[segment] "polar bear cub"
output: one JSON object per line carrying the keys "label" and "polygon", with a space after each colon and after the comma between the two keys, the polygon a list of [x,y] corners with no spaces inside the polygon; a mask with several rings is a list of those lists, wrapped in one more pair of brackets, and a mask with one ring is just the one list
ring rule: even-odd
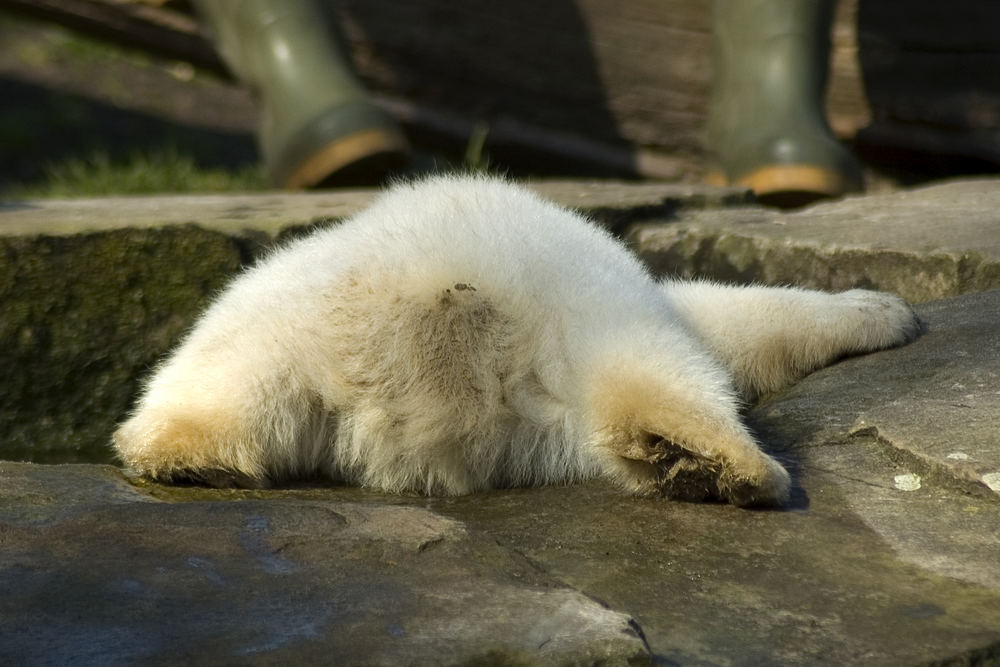
{"label": "polar bear cub", "polygon": [[159,481],[188,480],[215,485],[265,486],[294,478],[322,476],[392,492],[464,494],[492,488],[567,483],[601,476],[634,494],[722,500],[742,505],[783,503],[789,494],[789,476],[783,467],[760,449],[738,416],[742,402],[779,389],[838,357],[899,345],[916,336],[919,324],[906,303],[888,294],[859,290],[830,294],[797,289],[725,286],[706,282],[654,281],[633,255],[601,228],[521,187],[486,176],[441,176],[394,187],[353,219],[292,242],[234,280],[146,384],[135,411],[113,436],[118,455],[128,466]]}

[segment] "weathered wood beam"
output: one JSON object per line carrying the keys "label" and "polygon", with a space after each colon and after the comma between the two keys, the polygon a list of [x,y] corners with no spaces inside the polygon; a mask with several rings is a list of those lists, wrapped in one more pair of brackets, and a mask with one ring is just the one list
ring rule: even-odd
{"label": "weathered wood beam", "polygon": [[0,0],[0,9],[14,12],[62,25],[119,44],[144,50],[162,57],[186,61],[224,76],[229,76],[228,71],[216,52],[203,28],[194,16],[187,13],[163,8],[160,2],[136,2],[125,0]]}

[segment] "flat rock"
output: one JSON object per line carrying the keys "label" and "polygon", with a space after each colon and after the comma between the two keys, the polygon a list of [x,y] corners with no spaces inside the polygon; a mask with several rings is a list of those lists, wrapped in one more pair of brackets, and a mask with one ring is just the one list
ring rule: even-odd
{"label": "flat rock", "polygon": [[1000,287],[1000,179],[958,181],[889,194],[858,196],[816,205],[794,213],[780,213],[760,207],[733,208],[714,211],[683,211],[672,224],[644,224],[632,230],[629,239],[639,254],[656,272],[688,277],[706,276],[729,281],[796,285],[833,290],[866,287],[894,292],[915,303]]}
{"label": "flat rock", "polygon": [[507,490],[456,498],[390,496],[341,486],[262,491],[228,491],[158,485],[128,478],[112,466],[0,463],[0,662],[14,664],[145,662],[283,663],[307,660],[352,664],[845,664],[993,664],[1000,656],[1000,500],[984,473],[997,463],[996,424],[998,290],[927,304],[917,310],[928,326],[925,335],[910,346],[846,360],[813,374],[790,390],[752,409],[747,417],[763,443],[794,471],[793,503],[783,511],[748,511],[728,506],[630,498],[597,481],[574,486]]}
{"label": "flat rock", "polygon": [[[890,399],[884,392],[865,392],[872,397],[853,425],[852,433],[873,435],[901,451],[912,455],[914,471],[933,475],[945,473],[974,487],[984,486],[1000,497],[1000,327],[1000,291],[995,290],[965,297],[929,303],[919,311],[927,321],[929,330],[924,339],[896,352],[898,368],[892,379],[892,385],[899,388]],[[882,385],[882,378],[872,377],[869,387]]]}
{"label": "flat rock", "polygon": [[[371,189],[347,190],[320,192],[281,192],[107,197],[95,198],[29,200],[0,203],[0,236],[67,235],[136,228],[140,229],[189,224],[224,233],[278,236],[287,229],[320,221],[339,220],[358,212],[370,204],[378,192]],[[530,187],[546,198],[612,220],[633,219],[637,216],[660,218],[672,211],[690,208],[698,209],[752,203],[752,195],[744,189],[665,183],[626,183],[611,181],[553,181],[527,183]]]}
{"label": "flat rock", "polygon": [[[808,438],[799,433],[784,437],[800,442],[823,437],[824,432],[847,433],[856,438],[875,439],[890,450],[912,475],[948,479],[971,494],[1000,495],[997,483],[1000,468],[1000,289],[928,303],[917,309],[927,331],[912,344],[876,355],[883,363],[872,363],[865,357],[847,360],[833,367],[819,371],[782,396],[755,410],[752,415],[785,432],[800,412],[825,415],[822,424],[810,424]],[[917,479],[899,480],[899,487],[917,484]]]}
{"label": "flat rock", "polygon": [[430,664],[628,664],[649,662],[647,647],[633,620],[544,575],[527,559],[450,518],[411,504],[358,502],[330,496],[318,499],[283,492],[257,499],[216,493],[182,502],[165,502],[132,487],[117,469],[98,466],[43,466],[0,462],[3,501],[0,505],[0,587],[0,662],[11,665],[72,664],[303,664],[425,665]]}

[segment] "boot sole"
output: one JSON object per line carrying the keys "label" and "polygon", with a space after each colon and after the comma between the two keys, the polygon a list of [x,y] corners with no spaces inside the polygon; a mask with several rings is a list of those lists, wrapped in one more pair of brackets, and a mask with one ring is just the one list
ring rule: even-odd
{"label": "boot sole", "polygon": [[823,198],[835,197],[861,190],[860,185],[833,169],[811,165],[796,165],[770,165],[756,169],[740,177],[734,181],[729,181],[721,171],[713,170],[706,174],[705,181],[712,185],[736,185],[750,188],[761,202],[784,207],[804,205]]}
{"label": "boot sole", "polygon": [[[280,186],[289,189],[302,189],[324,184],[335,185],[340,180],[345,180],[345,184],[354,184],[366,181],[370,184],[375,184],[391,170],[404,164],[408,150],[408,144],[400,132],[385,128],[375,128],[361,131],[333,140],[302,162],[281,181]],[[343,175],[345,179],[338,179],[338,175]]]}

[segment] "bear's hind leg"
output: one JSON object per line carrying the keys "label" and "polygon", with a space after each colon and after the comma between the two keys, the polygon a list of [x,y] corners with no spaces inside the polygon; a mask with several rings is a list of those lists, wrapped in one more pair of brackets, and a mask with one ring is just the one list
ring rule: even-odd
{"label": "bear's hind leg", "polygon": [[606,475],[624,488],[638,495],[661,495],[682,500],[720,500],[742,506],[783,504],[789,498],[790,476],[780,464],[761,450],[739,419],[735,400],[723,392],[712,392],[695,383],[684,386],[668,386],[658,377],[612,370],[596,379],[592,385],[591,415],[594,425],[591,444]]}
{"label": "bear's hind leg", "polygon": [[151,408],[138,411],[115,432],[112,440],[122,462],[136,472],[152,479],[163,482],[186,482],[216,487],[267,488],[270,482],[254,446],[239,419],[218,411],[192,410],[162,410]]}

